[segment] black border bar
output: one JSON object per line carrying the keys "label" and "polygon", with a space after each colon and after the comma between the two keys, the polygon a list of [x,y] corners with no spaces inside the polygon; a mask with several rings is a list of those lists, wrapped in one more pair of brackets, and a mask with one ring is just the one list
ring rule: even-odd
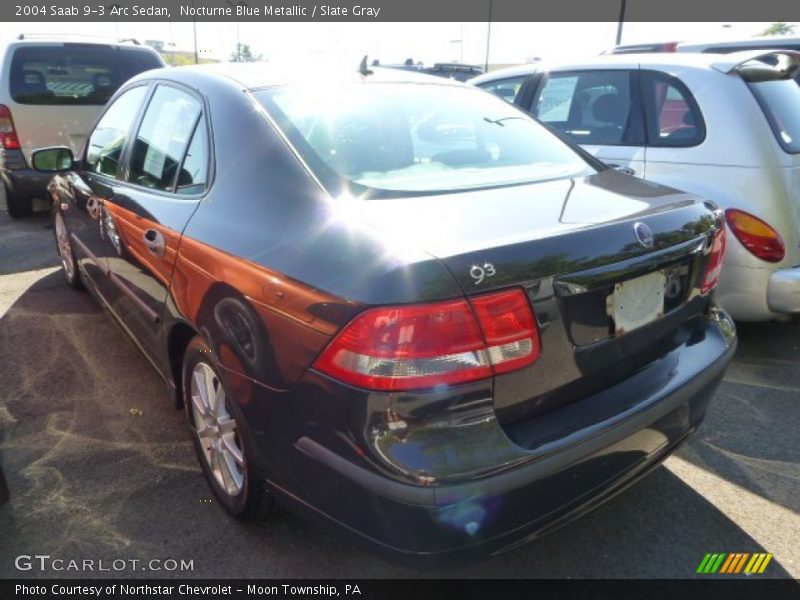
{"label": "black border bar", "polygon": [[616,22],[625,2],[625,21],[640,22],[745,22],[800,21],[800,3],[796,0],[760,0],[756,2],[735,2],[718,0],[141,0],[4,0],[0,4],[0,21],[123,22],[170,21],[249,22],[508,22]]}
{"label": "black border bar", "polygon": [[[52,600],[115,599],[133,599],[206,600],[210,599],[253,600],[301,600],[335,598],[342,600],[452,600],[522,599],[550,600],[613,599],[684,600],[699,598],[706,600],[753,600],[765,598],[772,600],[796,599],[800,593],[800,585],[793,579],[765,579],[731,576],[725,578],[709,576],[704,579],[670,580],[507,580],[388,579],[384,580],[143,580],[107,579],[84,580],[76,579],[0,580],[0,598],[6,600],[32,598]],[[124,586],[138,590],[131,594]],[[20,591],[19,586],[25,586],[28,592]]]}

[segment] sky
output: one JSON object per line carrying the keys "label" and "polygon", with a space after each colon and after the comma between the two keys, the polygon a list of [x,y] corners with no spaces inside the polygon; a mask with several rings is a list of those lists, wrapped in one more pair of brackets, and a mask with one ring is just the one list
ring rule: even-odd
{"label": "sky", "polygon": [[[328,59],[357,62],[365,54],[384,63],[397,63],[409,58],[429,64],[434,62],[457,61],[483,65],[486,57],[488,27],[486,23],[304,23],[227,22],[223,23],[197,23],[198,48],[201,56],[227,61],[236,46],[237,39],[250,46],[254,54],[273,61]],[[519,64],[538,58],[550,61],[579,59],[596,55],[614,45],[617,22],[540,23],[492,23],[489,50],[489,63],[494,64]],[[14,38],[20,33],[67,33],[90,36],[102,35],[114,39],[160,40],[176,50],[193,50],[193,24],[189,22],[131,23],[0,23],[0,43]],[[623,31],[622,43],[670,41],[713,41],[751,37],[761,31],[770,23],[625,23]]]}

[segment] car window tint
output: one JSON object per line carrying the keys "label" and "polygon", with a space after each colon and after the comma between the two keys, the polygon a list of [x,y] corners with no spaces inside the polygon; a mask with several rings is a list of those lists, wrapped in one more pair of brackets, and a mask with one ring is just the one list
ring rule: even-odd
{"label": "car window tint", "polygon": [[648,112],[650,119],[648,130],[648,144],[654,146],[692,146],[700,143],[704,136],[703,120],[688,91],[682,83],[674,77],[663,74],[650,72],[645,74],[645,98],[648,105]]}
{"label": "car window tint", "polygon": [[128,181],[133,184],[160,191],[172,191],[175,185],[177,174],[188,145],[201,113],[201,102],[193,96],[174,87],[162,85],[158,87],[148,106],[133,145],[130,161]]}
{"label": "car window tint", "polygon": [[622,70],[609,71],[591,71],[579,73],[555,73],[548,76],[533,102],[532,111],[537,118],[560,131],[579,144],[632,145],[642,144],[640,129],[633,116],[629,72]]}
{"label": "car window tint", "polygon": [[10,70],[10,93],[15,102],[23,104],[50,105],[104,105],[123,83],[135,75],[149,69],[160,68],[162,64],[156,55],[150,52],[95,44],[60,44],[56,45],[20,47],[14,53]]}
{"label": "car window tint", "polygon": [[208,164],[209,160],[207,134],[205,123],[201,119],[196,128],[184,160],[178,175],[176,190],[178,194],[195,194],[203,191],[207,182]]}
{"label": "car window tint", "polygon": [[116,177],[120,159],[126,140],[131,130],[147,91],[147,86],[138,86],[123,93],[108,109],[98,123],[90,137],[87,146],[86,165],[87,171],[93,172],[111,177]]}
{"label": "car window tint", "polygon": [[484,83],[478,85],[483,89],[492,93],[513,104],[527,76],[518,76]]}

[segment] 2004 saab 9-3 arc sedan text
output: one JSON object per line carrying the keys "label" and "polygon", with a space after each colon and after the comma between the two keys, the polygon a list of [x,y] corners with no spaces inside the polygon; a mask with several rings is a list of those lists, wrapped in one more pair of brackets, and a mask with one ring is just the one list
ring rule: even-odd
{"label": "2004 saab 9-3 arc sedan text", "polygon": [[65,147],[39,150],[34,164],[58,172],[50,186],[58,247],[69,285],[86,284],[116,316],[185,406],[201,465],[219,501],[234,515],[261,515],[274,499],[310,517],[338,525],[400,556],[446,559],[507,549],[589,510],[651,470],[697,427],[736,345],[733,324],[712,302],[726,240],[719,210],[699,198],[609,170],[504,101],[462,84],[399,71],[365,70],[295,82],[261,64],[157,70],[132,80],[114,97],[77,159]]}

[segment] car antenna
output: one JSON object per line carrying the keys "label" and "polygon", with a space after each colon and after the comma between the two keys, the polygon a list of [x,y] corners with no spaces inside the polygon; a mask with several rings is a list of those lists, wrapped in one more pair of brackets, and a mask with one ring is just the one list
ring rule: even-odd
{"label": "car antenna", "polygon": [[373,71],[368,68],[367,65],[368,56],[365,54],[360,63],[358,71],[361,75],[366,76],[373,74]]}

